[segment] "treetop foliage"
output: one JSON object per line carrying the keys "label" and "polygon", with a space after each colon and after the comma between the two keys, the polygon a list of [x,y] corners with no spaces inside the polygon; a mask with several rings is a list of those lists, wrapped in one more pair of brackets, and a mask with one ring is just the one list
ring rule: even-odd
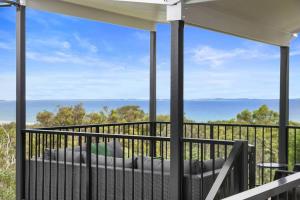
{"label": "treetop foliage", "polygon": [[236,121],[239,123],[252,124],[278,124],[279,120],[279,113],[269,109],[267,105],[263,105],[256,110],[252,111],[252,112],[247,109],[242,111],[243,112],[238,113],[236,117]]}
{"label": "treetop foliage", "polygon": [[[82,103],[74,106],[69,106],[59,107],[57,112],[55,113],[47,111],[43,111],[38,113],[36,118],[39,126],[47,127],[54,126],[74,125],[91,124],[114,123],[137,122],[142,121],[146,121],[149,119],[148,114],[143,111],[139,106],[131,105],[121,107],[114,109],[109,109],[108,107],[104,107],[98,112],[86,112],[86,111]],[[267,105],[263,105],[256,110],[250,111],[246,109],[237,114],[235,118],[227,120],[221,121],[209,121],[212,123],[229,123],[252,124],[274,124],[272,125],[278,124],[279,120],[279,113],[270,109],[269,109]],[[170,121],[170,116],[168,115],[157,115],[157,121]],[[185,122],[194,122],[194,121],[185,117]],[[291,122],[291,124],[295,124],[295,122]]]}

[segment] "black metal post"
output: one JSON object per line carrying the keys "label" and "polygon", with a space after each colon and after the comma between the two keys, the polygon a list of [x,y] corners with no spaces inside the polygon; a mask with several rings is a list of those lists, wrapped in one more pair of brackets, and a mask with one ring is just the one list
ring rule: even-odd
{"label": "black metal post", "polygon": [[248,145],[249,147],[248,151],[249,153],[248,163],[249,165],[249,187],[250,189],[255,187],[256,183],[256,149],[254,145]]}
{"label": "black metal post", "polygon": [[279,130],[279,162],[287,164],[288,162],[288,136],[287,127],[289,119],[289,47],[280,47],[281,56],[280,73],[280,109]]}
{"label": "black metal post", "polygon": [[[234,166],[234,189],[235,193],[238,193],[244,191],[248,189],[248,142],[246,141],[238,140],[235,142],[240,144],[239,154],[237,158],[236,159]],[[235,149],[231,150],[234,151]]]}
{"label": "black metal post", "polygon": [[25,199],[25,135],[22,134],[22,130],[26,128],[26,77],[25,70],[26,72],[25,49],[26,51],[25,42],[25,6],[17,5],[16,8],[16,69],[16,199],[19,200]]}
{"label": "black metal post", "polygon": [[184,108],[184,103],[183,105],[184,97],[183,87],[184,83],[184,64],[183,60],[184,38],[184,21],[172,21],[171,24],[171,177],[170,181],[171,195],[171,200],[183,200],[183,193],[182,189],[183,179],[183,146],[182,142],[183,132]]}
{"label": "black metal post", "polygon": [[[150,96],[149,109],[150,129],[150,135],[152,136],[156,136],[156,33],[155,31],[151,31],[150,34]],[[155,156],[156,152],[156,144],[154,140],[153,142],[151,142],[150,150],[151,156]]]}
{"label": "black metal post", "polygon": [[249,149],[248,145],[248,141],[242,141],[243,145],[242,147],[242,151],[240,157],[241,155],[240,161],[241,159],[241,173],[242,171],[240,178],[240,191],[246,191],[248,188],[248,167],[249,169],[248,160],[248,147]]}
{"label": "black metal post", "polygon": [[91,160],[91,146],[92,140],[91,136],[89,136],[87,137],[86,154],[87,159],[86,168],[86,199],[92,199],[92,186],[93,188],[92,181],[92,177]]}
{"label": "black metal post", "polygon": [[[214,161],[215,157],[215,145],[212,143],[210,146],[210,159],[213,159]],[[212,125],[210,125],[210,139],[213,140],[214,138],[214,126]]]}
{"label": "black metal post", "polygon": [[155,31],[151,31],[150,34],[150,97],[149,114],[150,122],[155,122],[156,120],[156,33]]}

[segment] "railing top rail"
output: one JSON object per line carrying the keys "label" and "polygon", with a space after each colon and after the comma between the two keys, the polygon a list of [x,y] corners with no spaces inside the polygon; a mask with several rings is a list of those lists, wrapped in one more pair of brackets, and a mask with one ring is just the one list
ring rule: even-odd
{"label": "railing top rail", "polygon": [[[37,128],[40,129],[46,129],[52,130],[50,129],[69,128],[82,128],[86,127],[105,126],[116,126],[127,125],[144,124],[148,124],[152,122],[146,121],[141,121],[139,122],[134,122],[116,123],[111,123],[95,124],[91,124],[75,125],[57,126],[51,127],[47,127]],[[272,125],[254,124],[246,124],[228,123],[216,123],[194,122],[186,122],[183,124],[190,125],[203,125],[212,126],[210,125],[217,126],[232,126],[251,127],[260,127],[277,128],[280,126],[278,125]],[[158,121],[154,123],[166,124],[170,124],[170,122],[162,121]],[[294,128],[300,128],[300,126],[289,126],[287,127]]]}
{"label": "railing top rail", "polygon": [[234,145],[235,143],[235,141],[225,140],[208,139],[203,139],[193,138],[183,138],[183,142],[188,142],[195,143],[200,142],[206,144],[212,144],[227,145]]}
{"label": "railing top rail", "polygon": [[277,128],[280,126],[278,125],[271,125],[255,124],[245,124],[229,123],[211,123],[207,122],[209,123],[202,122],[198,123],[199,122],[186,122],[183,124],[192,125],[199,125],[214,126],[218,126],[235,127],[250,127],[265,128],[263,127],[272,128]]}
{"label": "railing top rail", "polygon": [[111,123],[95,124],[91,124],[75,125],[60,126],[48,127],[37,128],[35,129],[46,130],[61,129],[76,128],[80,128],[93,127],[110,126],[114,126],[131,125],[142,124],[146,124],[151,123],[146,121],[142,121],[140,122],[133,122],[117,123]]}
{"label": "railing top rail", "polygon": [[280,179],[260,186],[246,191],[232,196],[224,199],[225,200],[237,200],[235,199],[244,200],[249,200],[266,199],[272,196],[275,196],[292,189],[300,185],[300,172]]}
{"label": "railing top rail", "polygon": [[122,139],[132,139],[149,140],[170,141],[170,138],[168,137],[154,136],[131,135],[119,134],[99,133],[80,132],[65,131],[49,130],[48,130],[28,129],[26,129],[21,132],[24,134],[28,133],[35,134],[48,134],[65,135],[76,136],[80,136],[85,137],[83,136],[98,137],[115,138]]}
{"label": "railing top rail", "polygon": [[288,125],[287,127],[289,128],[296,129],[300,129],[300,126],[292,125]]}
{"label": "railing top rail", "polygon": [[[170,137],[155,136],[135,135],[120,134],[102,133],[96,133],[80,132],[66,131],[48,130],[28,129],[26,129],[22,131],[22,133],[43,134],[53,134],[60,135],[89,136],[96,137],[117,138],[132,139],[149,140],[170,141]],[[183,138],[181,141],[186,142],[209,144],[230,145],[234,145],[235,141],[223,140],[208,139],[188,138]]]}
{"label": "railing top rail", "polygon": [[[275,124],[250,124],[232,123],[220,123],[202,122],[184,122],[184,124],[189,125],[203,125],[212,126],[210,125],[217,126],[233,126],[250,127],[255,127],[262,128],[266,127],[269,128],[279,128],[279,125]],[[286,127],[291,128],[300,128],[300,126],[294,125],[289,125]],[[156,121],[156,123],[167,124],[171,123],[170,122],[162,121]]]}
{"label": "railing top rail", "polygon": [[[117,123],[113,123],[93,124],[73,125],[61,126],[47,127],[37,128],[35,129],[44,130],[65,129],[80,128],[100,127],[107,126],[120,126],[144,124],[149,124],[152,122],[148,121],[142,121],[138,122],[133,122]],[[279,128],[279,125],[274,125],[254,124],[247,124],[227,123],[223,123],[195,122],[186,122],[183,124],[188,125],[195,125],[214,126],[234,127],[243,127],[262,128]],[[170,122],[162,121],[157,121],[154,123],[161,124],[170,124]],[[300,126],[293,125],[289,125],[288,128],[293,128],[297,129],[298,127],[300,130]]]}

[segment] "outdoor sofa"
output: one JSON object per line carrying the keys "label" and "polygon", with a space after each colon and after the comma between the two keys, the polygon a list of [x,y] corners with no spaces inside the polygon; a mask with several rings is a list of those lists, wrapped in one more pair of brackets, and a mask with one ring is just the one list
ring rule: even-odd
{"label": "outdoor sofa", "polygon": [[[169,186],[170,180],[170,160],[163,160],[164,166],[162,171],[162,163],[161,159],[153,159],[153,171],[150,157],[146,157],[126,158],[127,159],[120,158],[122,152],[116,150],[115,157],[106,157],[106,168],[105,165],[105,156],[98,156],[98,165],[96,165],[97,159],[97,155],[93,154],[91,158],[92,163],[91,167],[92,179],[91,183],[92,191],[91,200],[115,200],[153,200],[171,200],[171,194],[172,190]],[[86,200],[86,184],[87,180],[86,167],[86,155],[84,147],[79,153],[79,147],[74,148],[74,159],[72,165],[72,151],[66,148],[66,163],[64,156],[64,149],[59,149],[59,154],[63,154],[60,158],[56,159],[57,152],[51,152],[52,158],[47,155],[26,161],[26,195],[27,199],[76,200]],[[218,157],[215,161],[215,170],[212,169],[212,160],[207,160],[203,161],[203,170],[199,161],[184,161],[184,185],[183,187],[185,200],[198,200],[206,197],[220,171],[224,163],[224,159]],[[234,190],[228,180],[225,187],[229,190]],[[189,166],[192,167],[190,172]]]}

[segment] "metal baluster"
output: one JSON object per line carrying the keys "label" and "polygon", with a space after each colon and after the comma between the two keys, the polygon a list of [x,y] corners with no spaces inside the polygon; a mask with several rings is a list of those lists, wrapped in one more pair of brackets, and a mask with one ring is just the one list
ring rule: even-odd
{"label": "metal baluster", "polygon": [[[262,156],[262,163],[264,163],[264,148],[265,144],[264,139],[264,134],[265,130],[263,126],[262,131],[262,152],[261,150]],[[264,184],[264,168],[262,168],[262,184]]]}
{"label": "metal baluster", "polygon": [[122,194],[123,200],[125,200],[125,140],[123,137],[122,142],[123,149],[122,162]]}
{"label": "metal baluster", "polygon": [[141,143],[142,141],[142,153],[141,160],[142,158],[141,162],[142,172],[141,178],[142,176],[142,182],[141,180],[142,184],[142,192],[141,190],[142,194],[142,199],[144,199],[144,139],[142,139]]}
{"label": "metal baluster", "polygon": [[[80,161],[79,166],[79,199],[81,200],[82,196],[82,182],[81,184],[82,180],[82,161]],[[78,137],[79,146],[80,150],[80,156],[84,155],[82,153],[82,138],[80,134]],[[97,177],[97,182],[98,180],[98,175]],[[87,158],[87,155],[84,156]],[[87,144],[86,147],[87,149]]]}
{"label": "metal baluster", "polygon": [[161,196],[161,200],[164,200],[164,155],[163,151],[164,147],[163,149],[163,144],[164,144],[162,140],[160,142],[161,147],[160,145],[161,157],[161,188],[162,186],[161,194],[162,192]]}
{"label": "metal baluster", "polygon": [[68,144],[67,143],[67,137],[69,136],[65,135],[64,136],[64,200],[66,200],[66,194],[67,189],[66,187],[67,181],[67,177],[66,162],[66,149]]}
{"label": "metal baluster", "polygon": [[108,138],[104,137],[105,149],[105,200],[109,199],[108,198],[107,195],[108,194],[107,181],[107,139]]}
{"label": "metal baluster", "polygon": [[36,200],[38,199],[37,196],[37,190],[38,190],[37,186],[38,172],[37,174],[38,169],[37,164],[38,166],[37,159],[37,155],[38,157],[37,152],[37,142],[36,144],[37,140],[37,133],[35,133],[35,198]]}
{"label": "metal baluster", "polygon": [[[136,196],[134,195],[135,189],[134,174],[134,166],[132,166],[132,200],[136,199],[134,197]],[[132,159],[132,163],[134,163],[134,139],[132,139],[132,145],[131,149],[132,147],[131,153]]]}
{"label": "metal baluster", "polygon": [[297,162],[297,141],[296,128],[294,130],[294,164],[298,163]]}
{"label": "metal baluster", "polygon": [[58,157],[60,142],[60,136],[58,133],[56,136],[56,200],[58,200],[59,196],[58,198],[59,194],[59,176],[60,178],[59,173],[59,168]]}
{"label": "metal baluster", "polygon": [[74,133],[73,131],[71,138],[72,142],[71,140],[72,150],[72,159],[71,157],[72,161],[71,159],[72,168],[71,171],[72,169],[71,174],[72,174],[71,177],[71,198],[74,199]]}

